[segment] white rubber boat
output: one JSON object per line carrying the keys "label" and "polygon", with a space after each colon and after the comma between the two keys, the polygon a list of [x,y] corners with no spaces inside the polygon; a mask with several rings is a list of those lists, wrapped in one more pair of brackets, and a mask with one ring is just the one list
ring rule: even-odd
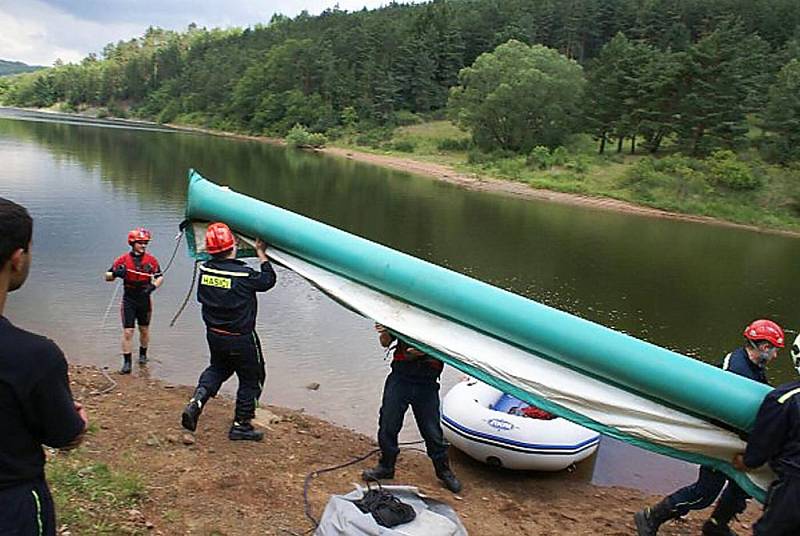
{"label": "white rubber boat", "polygon": [[[547,418],[546,414],[488,385],[473,379],[469,379],[454,386],[443,399],[441,417],[445,436],[451,444],[477,460],[493,465],[511,469],[550,471],[562,470],[592,455],[597,448],[600,438],[598,433],[561,418]],[[540,418],[525,416],[526,413],[546,417]]]}

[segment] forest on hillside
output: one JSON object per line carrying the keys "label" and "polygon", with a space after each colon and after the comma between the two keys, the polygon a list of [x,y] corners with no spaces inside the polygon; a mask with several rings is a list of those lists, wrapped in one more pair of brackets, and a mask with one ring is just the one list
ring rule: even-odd
{"label": "forest on hillside", "polygon": [[10,75],[28,72],[32,72],[44,68],[39,66],[32,66],[21,62],[4,60],[0,59],[0,77]]}
{"label": "forest on hillside", "polygon": [[105,107],[113,115],[125,115],[240,132],[284,136],[296,125],[334,137],[345,128],[365,130],[407,123],[419,117],[449,117],[472,133],[472,143],[482,150],[526,154],[542,146],[554,151],[571,133],[592,133],[600,152],[629,143],[632,148],[656,153],[666,144],[697,157],[722,149],[737,149],[746,144],[754,125],[768,136],[762,139],[765,157],[781,163],[800,159],[800,18],[796,0],[435,0],[422,4],[391,3],[380,9],[348,12],[334,8],[312,17],[305,12],[293,18],[277,15],[268,22],[241,29],[207,29],[191,25],[182,33],[150,27],[141,38],[107,45],[99,56],[90,55],[78,64],[56,64],[51,69],[0,80],[0,100],[7,105],[46,107],[59,103],[67,110],[87,105]]}

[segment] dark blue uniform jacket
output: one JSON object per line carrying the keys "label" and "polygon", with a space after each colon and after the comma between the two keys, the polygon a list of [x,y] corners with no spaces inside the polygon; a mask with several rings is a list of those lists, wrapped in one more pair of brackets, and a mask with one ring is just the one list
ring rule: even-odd
{"label": "dark blue uniform jacket", "polygon": [[753,363],[749,358],[745,348],[741,347],[728,354],[724,359],[722,365],[722,369],[764,384],[769,384],[768,380],[766,376],[764,367]]}
{"label": "dark blue uniform jacket", "polygon": [[202,305],[202,315],[206,326],[232,334],[247,335],[254,331],[257,311],[256,292],[263,292],[273,287],[276,281],[276,275],[269,261],[261,263],[261,271],[256,271],[238,259],[212,259],[200,265],[200,279],[197,296],[198,300]]}
{"label": "dark blue uniform jacket", "polygon": [[757,467],[767,462],[777,475],[800,477],[800,381],[795,381],[778,387],[769,393],[760,406],[753,429],[750,435],[744,458],[745,464],[750,467]]}

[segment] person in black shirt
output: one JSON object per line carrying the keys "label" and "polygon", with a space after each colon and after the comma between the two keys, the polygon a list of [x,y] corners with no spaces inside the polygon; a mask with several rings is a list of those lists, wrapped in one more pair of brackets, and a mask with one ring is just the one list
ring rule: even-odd
{"label": "person in black shirt", "polygon": [[[655,536],[662,523],[685,515],[691,510],[699,510],[710,506],[725,487],[722,495],[710,517],[703,525],[701,533],[705,536],[736,536],[728,526],[733,517],[745,510],[748,496],[734,481],[728,479],[725,474],[710,467],[700,466],[698,477],[695,483],[680,489],[665,498],[657,504],[637,512],[634,516],[638,536]],[[727,355],[723,360],[721,368],[727,371],[768,385],[765,368],[776,356],[779,349],[784,347],[784,332],[778,324],[766,319],[760,319],[753,322],[744,329],[745,344]]]}
{"label": "person in black shirt", "polygon": [[256,251],[261,263],[261,271],[255,271],[236,258],[236,239],[225,223],[213,223],[208,226],[205,242],[212,259],[200,266],[201,275],[197,296],[202,306],[202,315],[207,331],[207,340],[210,351],[210,366],[201,374],[194,394],[182,413],[182,427],[195,432],[198,419],[206,402],[217,394],[222,384],[235,372],[239,380],[234,421],[229,432],[229,439],[261,441],[264,432],[255,430],[251,424],[266,376],[260,342],[255,331],[257,308],[256,293],[269,290],[276,283],[276,275],[265,253],[266,245],[259,239],[256,243]]}
{"label": "person in black shirt", "polygon": [[463,488],[450,467],[447,452],[448,445],[445,441],[440,422],[439,377],[443,369],[443,363],[398,339],[381,325],[375,324],[381,345],[388,349],[394,341],[392,370],[385,382],[379,418],[378,440],[381,451],[381,457],[376,467],[364,471],[361,476],[367,481],[394,478],[396,460],[399,453],[398,438],[407,408],[411,406],[418,428],[426,444],[426,450],[433,463],[436,475],[450,492],[457,493]]}
{"label": "person in black shirt", "polygon": [[0,197],[0,428],[2,435],[0,442],[0,534],[24,536],[35,535],[56,535],[54,505],[44,476],[45,455],[41,445],[64,449],[75,448],[80,442],[87,424],[87,417],[81,405],[73,400],[69,387],[66,359],[57,345],[50,340],[18,328],[2,315],[8,293],[21,287],[27,276],[31,260],[32,221],[25,208]]}
{"label": "person in black shirt", "polygon": [[[768,463],[778,478],[770,485],[762,515],[753,526],[753,536],[791,536],[800,534],[800,511],[797,506],[800,502],[800,381],[794,381],[776,388],[767,395],[760,406],[745,452],[734,457],[733,463],[736,468],[743,471],[759,467],[765,463]],[[797,336],[791,349],[791,355],[796,369],[800,372],[800,336]]]}

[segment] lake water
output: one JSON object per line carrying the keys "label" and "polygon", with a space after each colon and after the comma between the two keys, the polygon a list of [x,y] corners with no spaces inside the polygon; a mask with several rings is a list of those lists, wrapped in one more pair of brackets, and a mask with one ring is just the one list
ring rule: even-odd
{"label": "lake water", "polygon": [[[118,293],[102,276],[114,258],[127,250],[126,235],[131,227],[146,226],[155,234],[149,250],[165,265],[174,249],[176,232],[183,215],[188,168],[196,168],[205,176],[241,192],[673,350],[713,363],[740,343],[742,329],[753,318],[767,316],[792,329],[796,325],[795,300],[800,294],[800,282],[793,271],[800,260],[800,239],[733,228],[643,217],[467,191],[423,177],[265,144],[123,123],[60,118],[45,114],[0,110],[0,194],[27,206],[35,221],[33,264],[28,284],[9,298],[6,315],[19,326],[51,336],[74,362],[119,368]],[[294,274],[280,269],[277,287],[260,298],[259,330],[268,360],[268,380],[262,402],[300,409],[363,433],[375,435],[382,385],[389,368],[371,323],[336,304]],[[154,295],[150,375],[170,382],[193,385],[208,359],[199,310],[193,295],[174,329],[167,325],[189,291],[193,263],[182,244],[162,288]],[[595,461],[578,470],[599,485],[631,485],[650,491],[665,491],[694,477],[692,466],[605,439]],[[786,351],[769,373],[776,384],[793,377]],[[444,391],[462,376],[449,369],[443,378]],[[403,439],[415,438],[410,418]],[[313,381],[321,385],[315,392],[306,388]],[[225,389],[232,395],[235,381]]]}

